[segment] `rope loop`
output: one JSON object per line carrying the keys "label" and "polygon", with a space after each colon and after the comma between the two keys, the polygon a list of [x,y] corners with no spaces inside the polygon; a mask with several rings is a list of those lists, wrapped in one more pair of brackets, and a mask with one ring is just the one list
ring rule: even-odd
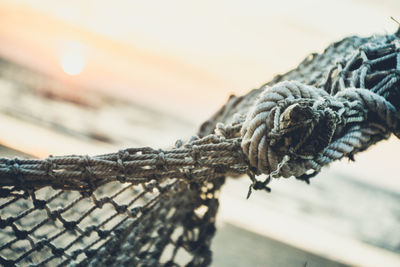
{"label": "rope loop", "polygon": [[[329,94],[324,90],[295,81],[285,81],[268,88],[265,88],[249,112],[241,128],[242,141],[241,146],[244,153],[248,158],[249,164],[257,169],[259,173],[269,174],[273,177],[286,177],[294,176],[299,177],[305,174],[310,170],[319,171],[322,166],[345,156],[351,156],[356,152],[367,147],[376,140],[370,130],[371,125],[376,124],[383,125],[399,137],[399,118],[393,105],[383,97],[366,89],[352,88],[346,88],[333,95]],[[352,130],[356,124],[360,132],[357,136]],[[351,137],[346,135],[351,132]]]}

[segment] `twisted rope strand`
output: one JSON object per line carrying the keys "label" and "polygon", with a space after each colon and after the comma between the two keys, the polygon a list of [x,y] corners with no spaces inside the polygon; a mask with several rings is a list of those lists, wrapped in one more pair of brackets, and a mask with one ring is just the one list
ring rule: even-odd
{"label": "twisted rope strand", "polygon": [[[351,156],[379,140],[387,137],[390,131],[400,137],[399,114],[393,103],[388,101],[399,92],[397,85],[400,68],[399,44],[376,47],[364,46],[351,56],[347,62],[342,60],[334,67],[329,71],[328,76],[337,75],[337,79],[328,78],[326,84],[333,80],[332,89],[324,86],[325,90],[293,81],[284,81],[272,87],[265,87],[247,114],[241,114],[229,125],[217,124],[216,133],[200,138],[192,138],[183,148],[181,142],[177,142],[177,147],[170,150],[155,150],[151,148],[132,148],[113,153],[93,157],[79,156],[50,157],[44,160],[28,159],[0,159],[0,187],[14,186],[19,189],[30,188],[36,189],[48,185],[58,188],[91,191],[103,184],[116,180],[137,184],[152,180],[160,180],[172,177],[194,181],[201,181],[218,173],[229,173],[240,174],[247,173],[252,166],[257,173],[263,173],[286,177],[304,175],[310,168],[318,172],[322,166],[346,156]],[[396,58],[394,70],[375,72],[375,76],[369,74],[374,66]],[[364,62],[348,82],[345,75],[361,58]],[[380,74],[383,78],[370,89],[364,89],[368,79]],[[346,88],[346,85],[358,85],[362,88]],[[376,58],[369,59],[371,54]]]}
{"label": "twisted rope strand", "polygon": [[114,179],[118,176],[123,176],[125,181],[136,184],[143,183],[143,179],[149,181],[154,179],[159,181],[169,177],[182,178],[197,182],[218,171],[222,172],[243,173],[244,163],[241,158],[240,145],[240,140],[234,139],[227,139],[213,135],[188,143],[185,147],[168,150],[155,150],[147,148],[141,148],[129,149],[116,153],[91,157],[85,156],[74,156],[50,157],[44,160],[20,159],[0,159],[0,186],[17,186],[17,188],[40,188],[47,185],[57,188],[79,190],[85,191],[91,187],[95,188]]}
{"label": "twisted rope strand", "polygon": [[[260,173],[272,174],[285,177],[294,176],[298,177],[304,174],[310,169],[319,171],[322,166],[346,156],[350,156],[374,143],[373,136],[378,135],[388,138],[387,132],[391,131],[399,135],[399,120],[398,113],[395,107],[383,97],[366,89],[349,88],[339,91],[335,96],[329,95],[326,91],[294,81],[285,81],[263,91],[242,126],[242,148],[251,165],[257,168]],[[380,124],[384,125],[385,131],[373,132],[368,124],[373,122],[377,116]]]}
{"label": "twisted rope strand", "polygon": [[[7,198],[0,206],[0,236],[4,243],[0,245],[0,265],[9,266],[35,264],[94,266],[144,265],[149,266],[178,266],[180,251],[189,253],[190,266],[205,266],[211,263],[210,241],[215,231],[215,217],[218,206],[218,192],[228,174],[248,174],[252,183],[249,188],[249,196],[252,189],[270,191],[267,185],[272,178],[294,176],[306,182],[326,165],[345,157],[352,159],[354,155],[393,133],[399,137],[400,83],[400,31],[394,35],[366,38],[351,37],[332,45],[322,54],[309,56],[294,70],[274,78],[269,84],[242,97],[232,96],[224,107],[201,127],[199,134],[202,138],[193,137],[185,144],[178,139],[174,149],[156,150],[148,147],[127,149],[112,153],[91,157],[74,155],[44,159],[0,159],[0,198]],[[258,181],[255,176],[263,173],[268,175],[264,181]],[[63,189],[57,192],[48,186]]]}
{"label": "twisted rope strand", "polygon": [[[386,137],[389,130],[399,134],[399,121],[396,108],[383,97],[366,89],[348,88],[339,92],[335,96],[329,95],[326,91],[294,81],[285,81],[264,90],[244,120],[242,115],[236,123],[225,127],[221,124],[217,128],[218,134],[209,135],[200,139],[195,137],[184,146],[166,150],[156,150],[149,148],[132,148],[115,153],[96,156],[78,156],[50,157],[44,160],[22,159],[0,159],[0,185],[36,189],[48,185],[58,188],[86,191],[91,191],[101,185],[117,179],[136,184],[154,180],[161,181],[169,177],[199,182],[216,173],[224,173],[243,174],[249,171],[250,166],[256,167],[257,173],[263,173],[286,177],[294,176],[299,177],[311,169],[317,171],[331,162],[353,154],[368,147],[373,141],[373,136],[379,135]],[[379,123],[385,125],[386,131],[378,130],[370,126],[361,126],[373,116],[379,117]]]}

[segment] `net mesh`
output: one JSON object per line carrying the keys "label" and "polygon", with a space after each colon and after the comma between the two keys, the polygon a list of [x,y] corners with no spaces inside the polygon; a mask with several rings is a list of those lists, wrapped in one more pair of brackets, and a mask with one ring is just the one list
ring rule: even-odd
{"label": "net mesh", "polygon": [[[224,107],[201,126],[197,137],[191,139],[184,146],[180,140],[172,150],[156,150],[149,148],[127,149],[117,153],[91,157],[79,156],[51,157],[44,160],[0,159],[0,264],[7,266],[101,265],[120,266],[206,266],[211,263],[212,255],[210,244],[215,231],[215,220],[218,208],[218,194],[226,175],[248,174],[253,178],[253,189],[266,188],[266,183],[257,183],[253,176],[259,172],[249,161],[242,151],[240,133],[244,118],[265,88],[286,80],[293,80],[320,88],[332,95],[348,87],[365,88],[383,97],[395,107],[400,107],[400,39],[397,34],[369,38],[349,37],[328,47],[322,54],[314,54],[308,57],[295,69],[283,75],[279,75],[260,89],[254,90],[241,97],[232,96]],[[362,147],[358,147],[357,152],[366,149],[369,145],[389,136],[391,131],[377,124],[378,119],[368,116],[369,125],[374,125],[378,129]],[[352,153],[340,155],[352,157]]]}

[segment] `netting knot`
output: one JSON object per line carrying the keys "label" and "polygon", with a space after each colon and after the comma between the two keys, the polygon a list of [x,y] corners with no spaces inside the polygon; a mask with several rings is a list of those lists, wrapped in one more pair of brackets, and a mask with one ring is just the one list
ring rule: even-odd
{"label": "netting knot", "polygon": [[21,168],[19,164],[17,157],[16,159],[11,160],[10,163],[9,168],[12,174],[16,176],[17,178],[21,173]]}
{"label": "netting knot", "polygon": [[165,168],[166,162],[166,160],[164,152],[160,149],[158,152],[157,160],[156,164],[158,168]]}
{"label": "netting knot", "polygon": [[57,168],[56,164],[53,161],[53,157],[51,154],[45,161],[45,167],[47,175],[53,179],[56,179],[55,175],[53,170]]}

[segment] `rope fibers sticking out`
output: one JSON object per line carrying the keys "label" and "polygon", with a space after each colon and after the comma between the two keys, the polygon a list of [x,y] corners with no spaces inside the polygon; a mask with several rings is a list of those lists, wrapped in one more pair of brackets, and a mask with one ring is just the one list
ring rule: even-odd
{"label": "rope fibers sticking out", "polygon": [[372,118],[377,117],[375,123],[379,123],[384,128],[398,134],[399,124],[396,108],[383,97],[366,89],[348,88],[332,96],[323,90],[293,81],[286,81],[264,90],[246,118],[241,129],[242,141],[241,146],[251,165],[256,168],[259,173],[272,174],[273,178],[278,176],[287,177],[304,175],[310,168],[318,172],[321,167],[345,156],[349,156],[370,145],[372,139],[371,135],[379,133],[371,128]]}
{"label": "rope fibers sticking out", "polygon": [[[241,97],[232,96],[224,107],[201,126],[198,137],[193,137],[186,143],[178,141],[175,147],[168,150],[158,150],[151,148],[131,148],[110,154],[94,156],[63,156],[44,159],[0,159],[0,264],[6,266],[49,265],[105,266],[205,266],[211,263],[211,240],[215,232],[215,222],[218,205],[218,193],[227,176],[248,174],[252,182],[250,189],[264,189],[269,191],[268,182],[273,178],[294,176],[306,181],[331,162],[346,157],[350,158],[393,133],[399,138],[400,78],[400,49],[398,33],[394,35],[376,36],[368,38],[350,37],[331,45],[320,55],[314,54],[307,58],[294,70],[276,77],[266,85]],[[268,174],[263,183],[255,178],[261,174]]]}

